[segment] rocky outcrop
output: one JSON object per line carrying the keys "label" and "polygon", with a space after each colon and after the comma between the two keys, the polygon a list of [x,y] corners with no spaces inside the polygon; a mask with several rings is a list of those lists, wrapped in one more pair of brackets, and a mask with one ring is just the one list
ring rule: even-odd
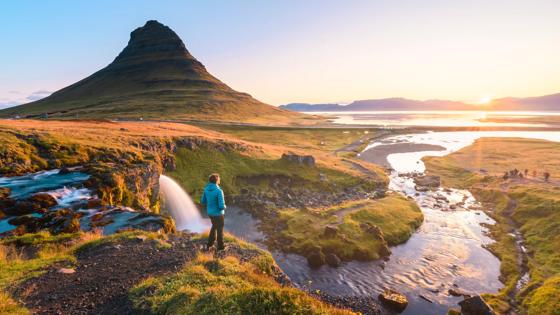
{"label": "rocky outcrop", "polygon": [[338,227],[333,225],[326,225],[324,231],[324,236],[327,238],[331,238],[335,237],[338,233]]}
{"label": "rocky outcrop", "polygon": [[458,303],[461,308],[461,315],[495,315],[495,313],[492,309],[484,300],[481,296],[477,295],[477,296],[467,298],[462,301]]}
{"label": "rocky outcrop", "polygon": [[438,176],[424,175],[420,176],[417,176],[413,177],[414,182],[416,186],[416,190],[421,191],[426,191],[432,188],[435,188],[440,186],[440,177]]}
{"label": "rocky outcrop", "polygon": [[340,266],[342,262],[340,258],[335,254],[331,253],[328,253],[325,257],[325,262],[330,266],[335,268]]}
{"label": "rocky outcrop", "polygon": [[380,300],[383,305],[398,312],[404,311],[408,305],[408,301],[406,297],[402,294],[394,290],[388,289],[378,295],[379,302]]}
{"label": "rocky outcrop", "polygon": [[318,268],[325,264],[326,260],[325,254],[323,252],[321,248],[322,247],[316,247],[311,250],[311,251],[307,258],[308,265],[313,268]]}
{"label": "rocky outcrop", "polygon": [[299,155],[292,153],[284,153],[281,158],[281,159],[292,163],[296,163],[302,165],[310,167],[314,167],[315,165],[315,159],[313,156],[309,155]]}
{"label": "rocky outcrop", "polygon": [[384,238],[383,231],[376,225],[375,225],[368,223],[361,223],[360,228],[369,235],[370,235],[375,239],[380,241],[380,247],[378,253],[383,257],[389,256],[391,253],[388,244]]}

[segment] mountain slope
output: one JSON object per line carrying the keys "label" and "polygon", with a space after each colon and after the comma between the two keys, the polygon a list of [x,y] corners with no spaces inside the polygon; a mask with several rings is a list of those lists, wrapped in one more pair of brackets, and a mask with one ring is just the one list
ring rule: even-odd
{"label": "mountain slope", "polygon": [[226,121],[243,121],[248,122],[262,120],[287,121],[299,115],[263,103],[253,98],[249,94],[237,92],[207,72],[204,66],[190,54],[177,34],[168,27],[156,21],[148,21],[144,26],[132,31],[128,44],[111,64],[88,77],[56,92],[45,99],[0,111],[0,116],[11,116],[15,115],[36,117],[48,113],[49,117],[64,118],[131,118],[164,119],[196,119]]}
{"label": "mountain slope", "polygon": [[357,100],[347,105],[333,104],[316,104],[294,103],[280,106],[280,108],[295,111],[302,112],[306,111],[310,112],[315,111],[370,111],[393,110],[463,110],[474,109],[473,106],[465,103],[453,101],[439,100],[433,100],[421,101],[402,98],[387,98],[381,99]]}
{"label": "mountain slope", "polygon": [[371,99],[367,100],[357,100],[347,105],[333,104],[319,104],[293,103],[280,106],[280,108],[299,112],[344,111],[374,111],[427,110],[488,110],[511,111],[529,111],[533,110],[548,111],[560,111],[560,93],[556,94],[534,97],[517,98],[511,97],[502,98],[493,100],[487,104],[481,105],[475,105],[457,101],[439,100],[431,100],[421,101],[402,98]]}

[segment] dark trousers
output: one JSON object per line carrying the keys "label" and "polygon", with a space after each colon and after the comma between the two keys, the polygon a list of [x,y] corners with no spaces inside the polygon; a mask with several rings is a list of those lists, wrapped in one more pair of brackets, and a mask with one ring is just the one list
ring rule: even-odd
{"label": "dark trousers", "polygon": [[209,236],[208,241],[208,247],[211,247],[213,245],[216,238],[216,233],[217,235],[217,243],[218,249],[220,249],[224,248],[223,239],[224,218],[224,214],[219,216],[210,216],[211,221],[212,225]]}

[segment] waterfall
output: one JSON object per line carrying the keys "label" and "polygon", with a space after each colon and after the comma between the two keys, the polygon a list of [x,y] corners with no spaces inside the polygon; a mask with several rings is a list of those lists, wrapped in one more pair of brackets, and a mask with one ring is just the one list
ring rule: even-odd
{"label": "waterfall", "polygon": [[160,190],[163,195],[165,206],[175,221],[177,230],[188,230],[192,232],[199,233],[206,231],[209,227],[209,223],[208,220],[203,219],[191,198],[182,188],[182,187],[173,180],[165,175],[161,175],[159,179]]}

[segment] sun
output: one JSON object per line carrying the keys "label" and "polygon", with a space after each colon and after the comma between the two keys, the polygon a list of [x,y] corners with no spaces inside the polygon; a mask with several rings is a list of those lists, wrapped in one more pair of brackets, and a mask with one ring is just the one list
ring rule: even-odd
{"label": "sun", "polygon": [[488,96],[483,96],[485,97],[482,97],[478,103],[478,104],[483,105],[490,103],[492,100],[492,98]]}

